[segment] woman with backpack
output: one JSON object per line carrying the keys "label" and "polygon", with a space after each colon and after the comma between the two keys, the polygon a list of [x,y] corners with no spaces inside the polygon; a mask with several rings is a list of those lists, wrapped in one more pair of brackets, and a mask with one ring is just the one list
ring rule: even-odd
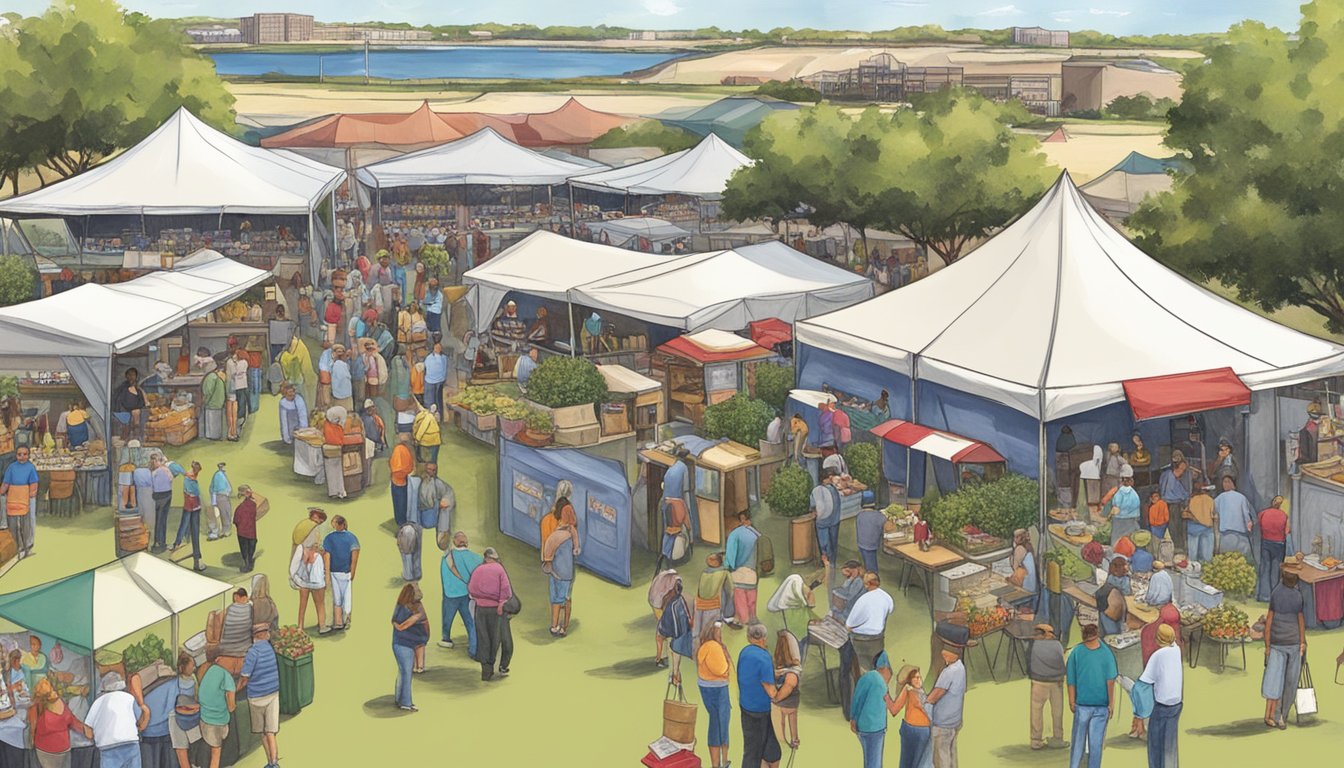
{"label": "woman with backpack", "polygon": [[174,682],[177,690],[173,716],[169,721],[169,735],[180,768],[192,768],[189,754],[190,746],[202,738],[200,727],[200,706],[197,694],[196,663],[190,654],[181,651],[177,660],[177,676]]}
{"label": "woman with backpack", "polygon": [[681,679],[679,671],[681,657],[694,657],[693,645],[691,609],[683,593],[683,582],[678,576],[663,600],[663,610],[657,626],[658,634],[667,640],[672,656],[669,680],[674,685],[681,685]]}

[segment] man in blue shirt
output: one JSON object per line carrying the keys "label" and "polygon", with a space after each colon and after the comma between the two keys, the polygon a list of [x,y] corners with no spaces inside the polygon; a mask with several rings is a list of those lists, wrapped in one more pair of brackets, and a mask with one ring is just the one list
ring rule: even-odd
{"label": "man in blue shirt", "polygon": [[454,646],[451,635],[454,617],[460,615],[467,631],[469,656],[475,657],[477,640],[473,616],[469,606],[470,600],[467,587],[472,574],[483,562],[483,558],[468,548],[468,538],[464,532],[459,531],[454,534],[452,548],[445,553],[441,566],[441,580],[443,593],[442,608],[442,636],[438,646],[451,650]]}
{"label": "man in blue shirt", "polygon": [[333,629],[344,630],[349,628],[352,611],[352,584],[356,571],[360,547],[357,537],[349,531],[346,519],[339,514],[332,518],[333,532],[327,535],[323,540],[322,548],[326,562],[326,569],[331,581],[334,616]]}
{"label": "man in blue shirt", "polygon": [[141,760],[144,766],[162,766],[174,764],[176,759],[172,746],[168,720],[173,716],[178,688],[175,679],[169,678],[143,694],[140,704],[143,709],[149,712],[149,721],[141,734],[140,743]]}
{"label": "man in blue shirt", "polygon": [[1098,627],[1094,623],[1082,626],[1083,645],[1073,648],[1066,664],[1066,679],[1070,710],[1075,713],[1070,758],[1070,768],[1080,768],[1085,750],[1088,754],[1087,768],[1100,768],[1106,727],[1113,711],[1114,689],[1118,671],[1113,652],[1101,643]]}
{"label": "man in blue shirt", "polygon": [[862,748],[864,768],[883,768],[883,751],[888,714],[887,699],[892,672],[887,654],[883,650],[873,663],[873,668],[861,676],[855,686],[850,713],[851,729],[858,737]]}
{"label": "man in blue shirt", "polygon": [[220,461],[217,465],[217,470],[212,477],[209,488],[210,498],[212,503],[213,515],[209,522],[208,540],[212,541],[222,537],[228,537],[232,531],[232,511],[231,496],[233,489],[230,481],[226,473],[226,463]]}
{"label": "man in blue shirt", "polygon": [[756,546],[760,533],[752,526],[750,512],[744,510],[738,513],[739,525],[730,532],[725,545],[724,565],[731,574],[734,588],[734,618],[726,622],[736,625],[754,624],[756,620],[757,588],[758,576],[756,570]]}
{"label": "man in blue shirt", "polygon": [[1193,485],[1192,476],[1186,463],[1184,455],[1180,450],[1173,450],[1171,465],[1163,471],[1159,478],[1158,492],[1162,500],[1167,503],[1169,510],[1169,528],[1173,542],[1177,550],[1185,551],[1187,544],[1183,514],[1190,499]]}
{"label": "man in blue shirt", "polygon": [[331,374],[333,369],[334,355],[331,341],[324,339],[322,343],[322,351],[318,359],[317,368],[319,379],[319,384],[317,392],[316,406],[323,410],[331,404]]}
{"label": "man in blue shirt", "polygon": [[441,319],[443,299],[443,294],[437,277],[430,277],[427,283],[423,307],[427,329],[432,336],[441,333]]}
{"label": "man in blue shirt", "polygon": [[737,664],[743,739],[743,766],[760,766],[764,763],[771,768],[778,766],[782,753],[771,720],[772,699],[776,693],[774,661],[766,646],[767,630],[763,624],[753,623],[747,629],[748,644],[740,653]]}
{"label": "man in blue shirt", "polygon": [[[438,413],[444,413],[442,394],[449,370],[449,361],[443,350],[442,342],[436,335],[432,350],[426,357],[424,361],[425,383],[425,404],[427,408],[430,404],[437,406]],[[433,325],[430,330],[435,330]]]}
{"label": "man in blue shirt", "polygon": [[886,515],[874,506],[867,506],[857,514],[855,521],[857,546],[866,571],[875,573],[879,572],[877,553],[883,541],[884,531],[887,520]]}
{"label": "man in blue shirt", "polygon": [[1105,506],[1104,512],[1110,515],[1111,523],[1111,541],[1116,541],[1139,530],[1141,504],[1139,496],[1133,487],[1133,468],[1126,463],[1120,470],[1120,485]]}
{"label": "man in blue shirt", "polygon": [[29,461],[30,449],[21,445],[16,451],[16,460],[5,468],[0,493],[6,500],[6,521],[17,546],[20,558],[32,555],[35,533],[35,506],[38,495],[39,477],[34,465]]}
{"label": "man in blue shirt", "polygon": [[353,384],[351,368],[346,359],[346,349],[340,345],[335,345],[334,350],[331,378],[332,404],[344,406],[348,412],[353,409]]}
{"label": "man in blue shirt", "polygon": [[280,682],[276,653],[270,642],[270,627],[268,623],[254,625],[253,632],[254,642],[245,655],[238,685],[239,690],[246,688],[252,732],[261,735],[268,762],[264,768],[278,768],[278,751],[276,738],[279,728],[279,697]]}
{"label": "man in blue shirt", "polygon": [[526,354],[519,357],[515,366],[514,372],[517,385],[522,392],[526,393],[528,384],[530,377],[538,366],[538,351],[534,346]]}
{"label": "man in blue shirt", "polygon": [[1248,563],[1254,564],[1249,533],[1253,530],[1254,512],[1247,497],[1236,489],[1236,479],[1228,474],[1221,477],[1222,491],[1214,500],[1214,505],[1219,537],[1216,548],[1219,553],[1234,552],[1242,553]]}

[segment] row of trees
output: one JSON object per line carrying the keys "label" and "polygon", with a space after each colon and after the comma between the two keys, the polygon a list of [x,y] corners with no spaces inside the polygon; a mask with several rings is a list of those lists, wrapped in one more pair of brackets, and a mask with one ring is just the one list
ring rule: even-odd
{"label": "row of trees", "polygon": [[827,103],[801,110],[775,113],[747,136],[745,150],[757,163],[733,175],[723,199],[723,214],[732,219],[764,218],[776,220],[806,211],[807,220],[820,227],[845,222],[863,232],[872,228],[902,234],[950,264],[961,256],[968,244],[1002,226],[1027,209],[1057,176],[1039,150],[1038,139],[1014,131],[1012,126],[1029,119],[1021,105],[993,103],[971,90],[952,89],[928,96],[914,109],[901,109],[892,115],[871,107],[856,117]]}
{"label": "row of trees", "polygon": [[17,195],[21,173],[33,171],[43,184],[84,171],[115,151],[134,145],[184,105],[208,123],[225,130],[234,130],[233,98],[216,74],[211,61],[191,50],[173,24],[124,11],[112,0],[60,0],[38,17],[5,16],[9,23],[0,28],[0,187],[7,183]]}

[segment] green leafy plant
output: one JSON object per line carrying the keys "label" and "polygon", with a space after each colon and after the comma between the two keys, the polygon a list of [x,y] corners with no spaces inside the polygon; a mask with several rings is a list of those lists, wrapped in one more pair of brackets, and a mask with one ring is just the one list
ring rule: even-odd
{"label": "green leafy plant", "polygon": [[534,409],[530,408],[522,402],[514,400],[510,400],[508,404],[499,409],[498,413],[502,418],[510,420],[524,420]]}
{"label": "green leafy plant", "polygon": [[811,478],[807,471],[796,465],[788,465],[776,473],[764,495],[765,502],[774,513],[787,517],[798,517],[808,512],[812,486]]}
{"label": "green leafy plant", "polygon": [[608,391],[605,380],[594,364],[583,358],[553,356],[543,360],[533,372],[528,383],[528,394],[530,398],[543,405],[553,408],[558,408],[591,403],[601,403],[607,401]]}
{"label": "green leafy plant", "polygon": [[1213,560],[1205,565],[1202,572],[1203,581],[1230,596],[1247,597],[1254,591],[1257,575],[1254,566],[1250,564],[1241,552],[1228,552],[1214,556]]}
{"label": "green leafy plant", "polygon": [[726,438],[750,447],[755,447],[765,436],[767,428],[774,417],[774,411],[763,401],[739,392],[726,401],[707,407],[704,413],[704,431],[706,436],[712,439],[719,438]]}
{"label": "green leafy plant", "polygon": [[19,389],[18,378],[14,376],[0,376],[0,400],[13,397],[15,398],[19,397]]}
{"label": "green leafy plant", "polygon": [[795,378],[795,370],[793,366],[770,365],[758,365],[755,369],[755,396],[769,405],[778,413],[783,414],[789,393],[793,389]]}
{"label": "green leafy plant", "polygon": [[425,266],[426,273],[431,276],[442,277],[451,273],[451,257],[445,247],[435,244],[425,244],[419,252],[418,258]]}
{"label": "green leafy plant", "polygon": [[815,103],[821,101],[822,95],[818,90],[807,85],[801,81],[795,79],[786,81],[771,80],[757,87],[756,92],[759,95],[795,102],[808,102]]}
{"label": "green leafy plant", "polygon": [[528,409],[525,419],[526,428],[531,431],[544,434],[551,433],[554,431],[554,420],[550,413],[535,409]]}
{"label": "green leafy plant", "polygon": [[132,674],[152,665],[157,661],[162,661],[171,667],[176,662],[171,649],[167,647],[163,639],[154,634],[149,634],[141,642],[131,645],[123,652],[122,657],[127,673]]}
{"label": "green leafy plant", "polygon": [[37,273],[22,257],[11,255],[0,257],[0,306],[9,306],[34,299],[37,280]]}
{"label": "green leafy plant", "polygon": [[881,474],[881,454],[879,449],[875,444],[865,442],[850,444],[842,451],[851,476],[871,489],[875,489],[879,485]]}
{"label": "green leafy plant", "polygon": [[[507,418],[521,418],[526,415],[520,411],[527,407],[514,399],[504,394],[495,387],[468,387],[450,402],[481,416],[485,416],[497,414],[503,415]],[[519,416],[510,416],[506,413],[517,413]]]}
{"label": "green leafy plant", "polygon": [[699,137],[679,128],[667,126],[655,120],[647,120],[630,126],[614,128],[593,141],[592,147],[599,148],[656,147],[667,153],[685,150],[698,144]]}
{"label": "green leafy plant", "polygon": [[1010,474],[996,481],[965,486],[957,491],[924,504],[924,509],[933,531],[939,538],[955,543],[964,543],[963,528],[972,525],[991,535],[1005,539],[1009,538],[1015,529],[1032,527],[1038,523],[1039,509],[1039,486],[1035,481],[1020,475]]}

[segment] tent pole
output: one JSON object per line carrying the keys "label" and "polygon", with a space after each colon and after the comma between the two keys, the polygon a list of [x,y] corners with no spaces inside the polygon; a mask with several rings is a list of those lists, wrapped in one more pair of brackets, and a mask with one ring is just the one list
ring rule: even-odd
{"label": "tent pole", "polygon": [[577,356],[577,346],[578,340],[575,331],[574,307],[572,302],[567,302],[567,309],[569,324],[569,330],[571,357]]}
{"label": "tent pole", "polygon": [[180,648],[179,643],[179,615],[175,611],[171,617],[171,646],[174,656],[178,653]]}
{"label": "tent pole", "polygon": [[[1040,512],[1039,533],[1043,541],[1047,531],[1048,480],[1047,473],[1046,430],[1044,415],[1045,398],[1044,389],[1040,389],[1038,397],[1038,475]],[[1038,571],[1042,563],[1037,562]]]}
{"label": "tent pole", "polygon": [[1286,453],[1278,446],[1281,433],[1280,406],[1280,389],[1276,387],[1273,391],[1273,421],[1275,438],[1274,443],[1278,456],[1274,462],[1275,472],[1274,486],[1276,495],[1283,495],[1282,480],[1284,466],[1287,462]]}
{"label": "tent pole", "polygon": [[577,238],[577,222],[575,193],[575,189],[571,182],[567,182],[567,186],[569,199],[569,210],[571,237]]}
{"label": "tent pole", "polygon": [[[912,357],[910,378],[911,384],[911,415],[909,420],[913,423],[918,424],[918,407],[917,388],[918,376],[917,361]],[[906,446],[906,457],[905,490],[907,505],[909,505],[910,498],[912,470],[912,449]]]}

